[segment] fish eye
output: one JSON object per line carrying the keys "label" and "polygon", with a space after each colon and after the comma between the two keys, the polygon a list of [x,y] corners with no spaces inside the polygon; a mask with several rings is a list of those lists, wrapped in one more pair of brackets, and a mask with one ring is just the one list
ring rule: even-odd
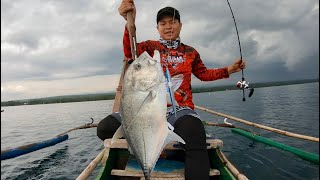
{"label": "fish eye", "polygon": [[141,69],[141,65],[142,64],[138,63],[134,65],[134,69],[136,70],[140,70]]}

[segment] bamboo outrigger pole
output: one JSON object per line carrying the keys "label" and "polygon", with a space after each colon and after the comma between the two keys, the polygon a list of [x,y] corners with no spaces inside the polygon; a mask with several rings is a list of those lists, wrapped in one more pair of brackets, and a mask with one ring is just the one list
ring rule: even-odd
{"label": "bamboo outrigger pole", "polygon": [[303,139],[316,142],[319,142],[319,138],[299,134],[286,131],[285,131],[278,129],[255,123],[238,118],[225,114],[208,109],[203,107],[197,106],[194,107],[200,110],[206,111],[206,112],[231,119],[238,122],[251,126],[262,129],[266,130],[280,134],[292,137]]}
{"label": "bamboo outrigger pole", "polygon": [[[86,168],[77,178],[77,180],[86,180],[88,177],[96,167],[99,162],[105,163],[104,162],[107,158],[109,150],[108,148],[104,148],[99,154]],[[136,53],[136,35],[134,19],[131,11],[127,13],[127,26],[129,33],[130,40],[131,52],[133,60],[136,59],[137,54]],[[122,93],[122,82],[126,71],[129,65],[128,61],[129,59],[125,57],[124,56],[122,72],[121,73],[118,86],[116,90],[116,93],[112,112],[119,112],[120,104]]]}

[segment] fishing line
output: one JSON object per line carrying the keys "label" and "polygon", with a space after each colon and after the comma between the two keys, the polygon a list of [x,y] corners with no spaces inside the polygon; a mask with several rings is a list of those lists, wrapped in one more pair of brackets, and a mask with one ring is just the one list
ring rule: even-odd
{"label": "fishing line", "polygon": [[[248,89],[250,90],[249,95],[249,97],[251,97],[254,91],[254,89],[249,87],[249,82],[246,82],[244,76],[244,71],[242,68],[241,71],[242,77],[240,82],[239,80],[236,86],[241,89],[243,93],[242,92],[243,97],[242,101],[245,101],[246,100],[245,97],[244,89]],[[242,52],[240,40],[237,26],[236,21],[234,16],[233,11],[229,2],[229,0],[227,0],[228,5],[230,9],[234,23],[237,35],[239,47],[240,55],[240,62],[242,62]]]}

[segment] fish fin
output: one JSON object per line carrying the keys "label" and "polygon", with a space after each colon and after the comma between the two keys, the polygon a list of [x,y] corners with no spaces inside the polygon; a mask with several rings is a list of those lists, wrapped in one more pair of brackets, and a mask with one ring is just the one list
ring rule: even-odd
{"label": "fish fin", "polygon": [[151,90],[146,97],[142,103],[138,111],[139,112],[144,105],[145,104],[148,102],[152,101],[157,95],[157,92],[155,90]]}
{"label": "fish fin", "polygon": [[129,145],[128,143],[128,149],[129,153],[133,155],[133,152],[130,146]]}
{"label": "fish fin", "polygon": [[124,132],[123,131],[122,124],[117,130],[113,136],[111,142],[112,145],[116,140],[121,138],[124,137]]}
{"label": "fish fin", "polygon": [[170,130],[168,130],[168,134],[166,139],[165,141],[165,145],[170,143],[174,141],[181,142],[179,143],[186,144],[184,140],[178,135],[174,132]]}
{"label": "fish fin", "polygon": [[171,79],[172,85],[172,89],[174,92],[178,90],[181,85],[183,81],[183,76],[184,78],[183,74],[177,74],[179,75],[172,76]]}
{"label": "fish fin", "polygon": [[169,130],[173,131],[174,129],[174,128],[168,121],[167,123]]}
{"label": "fish fin", "polygon": [[160,56],[160,52],[158,50],[154,50],[154,52],[153,59],[157,60],[158,63],[160,63],[160,58],[161,60]]}

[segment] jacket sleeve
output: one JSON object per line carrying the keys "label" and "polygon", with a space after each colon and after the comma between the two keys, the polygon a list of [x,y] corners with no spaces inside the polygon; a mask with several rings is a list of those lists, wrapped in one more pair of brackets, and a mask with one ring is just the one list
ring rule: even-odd
{"label": "jacket sleeve", "polygon": [[[145,51],[146,51],[151,55],[149,56],[153,56],[154,51],[153,53],[154,48],[153,48],[154,46],[151,41],[146,41],[138,43],[137,44],[137,56],[139,56]],[[125,57],[129,58],[127,59],[132,59],[131,49],[130,45],[130,41],[129,32],[125,26],[125,29],[123,37],[123,49]]]}
{"label": "jacket sleeve", "polygon": [[213,69],[207,69],[203,63],[201,59],[199,54],[196,51],[194,62],[193,60],[192,68],[192,72],[196,77],[202,81],[212,81],[225,78],[229,78],[228,67],[219,68]]}

